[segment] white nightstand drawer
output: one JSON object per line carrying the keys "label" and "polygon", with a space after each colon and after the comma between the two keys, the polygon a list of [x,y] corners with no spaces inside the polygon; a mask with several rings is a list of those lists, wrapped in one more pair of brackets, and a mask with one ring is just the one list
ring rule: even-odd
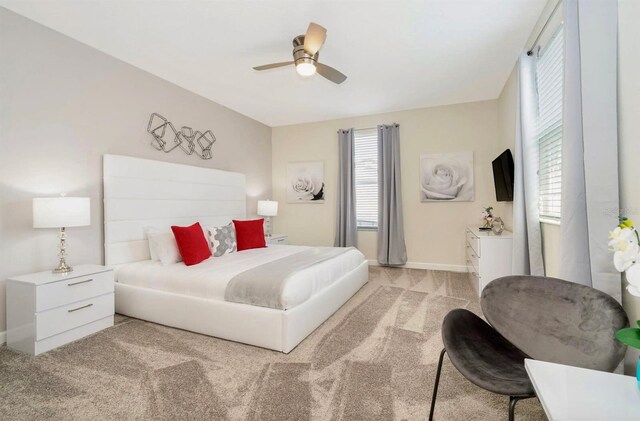
{"label": "white nightstand drawer", "polygon": [[45,311],[36,314],[36,340],[40,340],[109,316],[114,315],[114,293],[108,294]]}
{"label": "white nightstand drawer", "polygon": [[474,235],[475,234],[467,230],[466,235],[467,244],[470,246],[477,256],[481,255],[480,245],[480,241],[478,237]]}
{"label": "white nightstand drawer", "polygon": [[288,245],[289,243],[288,239],[288,235],[284,234],[274,234],[270,237],[266,237],[266,241],[268,245]]}
{"label": "white nightstand drawer", "polygon": [[113,271],[106,271],[85,276],[69,278],[56,282],[36,286],[36,311],[42,311],[98,296],[114,292]]}

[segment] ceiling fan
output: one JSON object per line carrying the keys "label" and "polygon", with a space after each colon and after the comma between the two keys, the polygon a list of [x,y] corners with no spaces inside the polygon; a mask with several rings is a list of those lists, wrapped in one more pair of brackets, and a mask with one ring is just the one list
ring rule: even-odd
{"label": "ceiling fan", "polygon": [[312,22],[309,25],[305,35],[299,35],[293,39],[293,61],[275,63],[254,67],[253,69],[259,71],[287,66],[291,64],[295,64],[297,73],[303,76],[310,76],[316,73],[337,84],[344,82],[347,77],[336,69],[318,62],[319,51],[326,39],[326,28]]}

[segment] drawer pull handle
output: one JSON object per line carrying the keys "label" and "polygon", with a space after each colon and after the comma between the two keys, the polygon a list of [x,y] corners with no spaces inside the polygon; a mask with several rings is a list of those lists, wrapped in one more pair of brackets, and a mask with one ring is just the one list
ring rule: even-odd
{"label": "drawer pull handle", "polygon": [[68,311],[69,313],[73,312],[87,308],[91,307],[94,305],[91,303],[74,309],[69,309]]}
{"label": "drawer pull handle", "polygon": [[92,277],[91,279],[89,279],[72,283],[66,284],[69,286],[73,286],[86,283],[91,282],[93,281]]}

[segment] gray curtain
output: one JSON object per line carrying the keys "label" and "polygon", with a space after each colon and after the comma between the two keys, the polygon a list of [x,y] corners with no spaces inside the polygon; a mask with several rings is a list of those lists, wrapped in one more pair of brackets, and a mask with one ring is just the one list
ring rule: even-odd
{"label": "gray curtain", "polygon": [[619,211],[617,141],[617,0],[592,1],[576,0],[564,0],[565,65],[564,70],[562,173],[562,213],[560,247],[561,263],[560,276],[565,279],[597,288],[619,299],[621,294],[619,274],[613,268],[611,255],[607,249],[608,231],[616,225]]}
{"label": "gray curtain", "polygon": [[339,154],[339,170],[338,187],[337,216],[336,233],[334,245],[337,247],[344,247],[357,246],[357,225],[356,212],[355,189],[354,138],[353,129],[338,130]]}
{"label": "gray curtain", "polygon": [[378,212],[378,262],[383,265],[402,265],[406,263],[407,259],[403,225],[401,182],[399,127],[396,123],[392,125],[378,125],[378,163],[379,169],[378,173],[379,189]]}
{"label": "gray curtain", "polygon": [[539,220],[538,199],[538,146],[536,137],[537,117],[537,94],[535,72],[536,62],[535,53],[530,56],[525,52],[521,52],[518,64],[518,90],[516,118],[514,193],[513,214],[513,244],[512,271],[514,275],[529,275],[544,276],[545,271],[543,262],[541,229]]}

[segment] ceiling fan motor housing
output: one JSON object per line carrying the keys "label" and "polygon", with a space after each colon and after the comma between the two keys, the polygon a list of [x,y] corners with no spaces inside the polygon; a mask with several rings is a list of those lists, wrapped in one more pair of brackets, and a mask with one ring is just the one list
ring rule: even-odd
{"label": "ceiling fan motor housing", "polygon": [[309,63],[315,65],[319,57],[319,53],[312,55],[304,50],[304,43],[305,35],[300,35],[295,37],[293,41],[293,50],[294,64],[297,65],[301,63]]}

